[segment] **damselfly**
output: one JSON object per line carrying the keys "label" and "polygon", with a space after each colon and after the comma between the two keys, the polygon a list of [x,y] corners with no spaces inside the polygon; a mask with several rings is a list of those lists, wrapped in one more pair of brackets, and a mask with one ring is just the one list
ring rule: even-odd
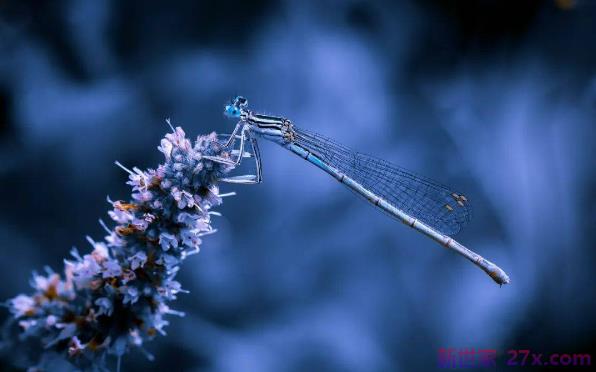
{"label": "damselfly", "polygon": [[[222,144],[231,149],[232,159],[212,159],[237,165],[245,158],[253,158],[256,166],[255,174],[223,178],[223,182],[247,184],[261,183],[262,179],[261,159],[256,136],[277,143],[323,170],[383,211],[448,248],[462,255],[486,272],[499,285],[510,283],[510,279],[501,268],[460,244],[452,238],[469,219],[468,199],[460,193],[455,192],[429,179],[415,175],[408,171],[383,160],[353,151],[324,136],[297,128],[290,120],[281,117],[259,114],[249,110],[247,100],[240,96],[233,99],[231,103],[225,106],[224,115],[239,120],[233,132],[222,140]],[[236,150],[236,140],[240,143]]]}

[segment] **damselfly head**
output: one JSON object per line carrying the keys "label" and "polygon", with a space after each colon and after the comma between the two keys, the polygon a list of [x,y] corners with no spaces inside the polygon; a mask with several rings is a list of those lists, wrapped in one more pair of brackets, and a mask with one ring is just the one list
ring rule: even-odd
{"label": "damselfly head", "polygon": [[228,117],[237,119],[241,117],[242,111],[247,105],[248,103],[247,99],[241,96],[236,96],[238,97],[233,98],[230,103],[226,105],[224,111],[224,115]]}

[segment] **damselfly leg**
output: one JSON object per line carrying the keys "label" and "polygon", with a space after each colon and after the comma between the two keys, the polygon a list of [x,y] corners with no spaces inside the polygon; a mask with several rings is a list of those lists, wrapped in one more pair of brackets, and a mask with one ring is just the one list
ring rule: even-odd
{"label": "damselfly leg", "polygon": [[[241,122],[239,122],[232,133],[224,144],[224,147],[229,148],[232,159],[229,164],[235,166],[239,166],[244,158],[254,158],[256,174],[243,175],[224,178],[220,179],[220,181],[229,183],[252,184],[262,183],[262,167],[259,149],[257,141],[250,135],[250,130],[249,126]],[[234,148],[237,139],[241,141],[237,149]]]}
{"label": "damselfly leg", "polygon": [[[243,129],[244,125],[242,122],[238,122],[235,127],[232,133],[232,134],[229,135],[229,139],[228,140],[224,145],[224,147],[228,147],[233,146],[234,143],[236,139],[240,139],[240,135],[239,137],[238,132],[242,127]],[[226,136],[228,135],[223,135]]]}

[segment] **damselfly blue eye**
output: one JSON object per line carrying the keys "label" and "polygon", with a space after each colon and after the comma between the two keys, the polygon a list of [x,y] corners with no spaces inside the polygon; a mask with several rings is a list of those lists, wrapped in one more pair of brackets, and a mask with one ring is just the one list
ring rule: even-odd
{"label": "damselfly blue eye", "polygon": [[238,109],[235,105],[229,104],[227,106],[226,104],[224,111],[224,115],[230,118],[240,118],[241,113],[239,107]]}

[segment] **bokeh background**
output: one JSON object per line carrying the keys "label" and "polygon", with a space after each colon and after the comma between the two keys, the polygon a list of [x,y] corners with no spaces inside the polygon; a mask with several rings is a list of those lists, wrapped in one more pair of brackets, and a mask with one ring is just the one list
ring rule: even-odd
{"label": "bokeh background", "polygon": [[[426,371],[436,368],[439,348],[494,348],[499,354],[498,369],[505,369],[508,349],[528,349],[542,353],[594,352],[595,331],[594,230],[596,211],[594,160],[596,105],[596,1],[562,0],[280,1],[0,1],[0,298],[5,299],[27,290],[31,271],[47,265],[59,270],[72,245],[88,250],[85,235],[103,237],[97,218],[106,218],[106,194],[117,200],[127,197],[126,175],[112,163],[116,159],[129,166],[153,167],[162,159],[155,147],[166,130],[165,117],[192,135],[214,131],[229,132],[234,123],[222,118],[223,104],[234,94],[246,95],[255,110],[286,116],[304,128],[325,134],[357,150],[377,155],[463,191],[473,203],[473,220],[457,239],[507,269],[513,283],[501,288],[467,261],[378,212],[322,172],[275,145],[262,143],[265,183],[257,186],[223,186],[239,196],[227,199],[215,224],[220,232],[205,239],[201,254],[186,261],[178,277],[190,294],[181,296],[173,308],[187,312],[185,319],[173,318],[167,335],[147,345],[157,360],[149,363],[139,352],[124,359],[123,370],[238,371]],[[8,369],[7,355],[0,363]]]}

